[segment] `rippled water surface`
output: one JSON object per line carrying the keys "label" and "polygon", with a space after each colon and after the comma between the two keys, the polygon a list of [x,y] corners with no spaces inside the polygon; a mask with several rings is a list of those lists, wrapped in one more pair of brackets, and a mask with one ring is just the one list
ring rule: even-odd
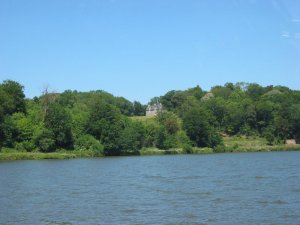
{"label": "rippled water surface", "polygon": [[118,225],[127,224],[300,224],[300,152],[270,152],[261,153],[162,156],[132,157],[122,157],[95,159],[57,160],[27,161],[0,162],[0,224],[66,224],[114,224]]}

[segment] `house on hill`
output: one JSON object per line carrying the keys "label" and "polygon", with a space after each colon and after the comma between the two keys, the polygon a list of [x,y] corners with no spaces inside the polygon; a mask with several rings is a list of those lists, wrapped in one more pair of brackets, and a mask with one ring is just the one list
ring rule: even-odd
{"label": "house on hill", "polygon": [[146,116],[155,116],[160,112],[162,111],[162,104],[160,103],[155,103],[157,104],[148,105],[146,111]]}

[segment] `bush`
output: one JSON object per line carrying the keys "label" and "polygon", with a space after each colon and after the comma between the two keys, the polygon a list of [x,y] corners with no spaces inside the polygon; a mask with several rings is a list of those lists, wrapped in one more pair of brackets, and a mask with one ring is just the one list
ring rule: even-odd
{"label": "bush", "polygon": [[34,150],[36,146],[35,145],[35,144],[30,141],[24,141],[16,144],[16,149],[19,151],[25,151],[30,152]]}
{"label": "bush", "polygon": [[220,153],[225,152],[226,151],[226,147],[223,145],[217,145],[217,146],[213,148],[213,152]]}
{"label": "bush", "polygon": [[56,147],[54,137],[53,132],[47,129],[44,129],[40,131],[35,135],[34,140],[35,144],[39,150],[39,151],[44,152],[51,152],[55,151]]}
{"label": "bush", "polygon": [[184,144],[183,147],[183,152],[188,154],[192,154],[193,153],[193,149],[191,145],[188,144]]}
{"label": "bush", "polygon": [[122,149],[122,154],[134,153],[138,153],[138,150],[142,148],[144,144],[145,140],[145,129],[142,123],[134,121],[128,120],[127,119],[125,126],[125,127],[122,131],[120,137],[118,141],[119,145]]}
{"label": "bush", "polygon": [[214,119],[210,112],[207,110],[203,108],[199,107],[194,107],[187,111],[183,117],[183,126],[186,133],[195,146],[200,147],[212,147],[212,148],[220,144],[222,144],[222,140],[221,136],[218,131],[214,128],[213,123]]}
{"label": "bush", "polygon": [[185,131],[180,131],[178,132],[177,132],[176,136],[179,147],[185,148],[183,147],[185,146],[191,146],[192,144],[192,143],[189,138],[186,134]]}
{"label": "bush", "polygon": [[55,151],[55,140],[50,138],[41,138],[38,142],[38,147],[41,152],[51,152]]}
{"label": "bush", "polygon": [[89,135],[85,135],[80,137],[75,141],[75,150],[90,150],[98,153],[96,154],[100,156],[104,154],[103,153],[104,148],[102,144],[96,139],[93,136]]}
{"label": "bush", "polygon": [[238,149],[239,148],[239,144],[237,143],[236,142],[233,146],[233,149]]}
{"label": "bush", "polygon": [[163,144],[163,149],[169,149],[178,147],[176,136],[174,135],[167,134],[165,140]]}

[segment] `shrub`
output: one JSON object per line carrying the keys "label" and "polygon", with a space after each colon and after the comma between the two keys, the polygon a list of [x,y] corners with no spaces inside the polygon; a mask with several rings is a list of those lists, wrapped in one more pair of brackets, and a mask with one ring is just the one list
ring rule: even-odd
{"label": "shrub", "polygon": [[30,141],[24,141],[16,144],[16,149],[19,151],[25,151],[30,152],[34,150],[36,146],[35,145],[35,144]]}
{"label": "shrub", "polygon": [[51,152],[55,150],[56,148],[53,132],[47,129],[43,129],[37,133],[34,138],[34,140],[35,144],[39,150],[39,151],[44,152]]}
{"label": "shrub", "polygon": [[213,148],[213,152],[220,153],[225,152],[226,151],[226,147],[223,145],[217,145],[217,146]]}
{"label": "shrub", "polygon": [[93,136],[89,135],[85,135],[80,137],[75,141],[75,150],[90,150],[96,152],[97,152],[98,156],[103,155],[103,150],[104,148],[102,144],[96,139]]}
{"label": "shrub", "polygon": [[189,138],[186,134],[185,131],[181,131],[177,132],[176,136],[179,147],[183,147],[182,148],[185,146],[191,146],[192,144]]}
{"label": "shrub", "polygon": [[183,152],[188,154],[192,154],[193,153],[193,149],[191,145],[188,144],[184,144],[183,147]]}

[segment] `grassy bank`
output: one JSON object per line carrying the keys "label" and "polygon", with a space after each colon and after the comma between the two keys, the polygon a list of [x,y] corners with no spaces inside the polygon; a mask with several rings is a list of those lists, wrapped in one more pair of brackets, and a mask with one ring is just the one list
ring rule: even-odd
{"label": "grassy bank", "polygon": [[[224,146],[216,149],[208,148],[192,148],[189,153],[192,154],[208,154],[220,152],[249,152],[272,151],[291,151],[300,150],[300,145],[288,145],[282,144],[272,145],[268,145],[266,140],[264,138],[256,137],[240,137],[224,137]],[[52,159],[66,159],[81,158],[85,158],[102,157],[97,152],[89,150],[71,151],[60,151],[52,153],[30,152],[20,152],[13,149],[2,149],[0,153],[0,160],[29,160]],[[161,155],[182,154],[186,154],[187,152],[180,148],[173,149],[167,150],[163,150],[156,148],[144,148],[136,152],[130,152],[124,155]]]}
{"label": "grassy bank", "polygon": [[13,152],[9,153],[7,152],[5,153],[0,153],[0,160],[32,160],[51,159],[69,159],[76,158],[76,155],[72,153],[63,153],[59,152],[51,153],[30,152]]}
{"label": "grassy bank", "polygon": [[227,152],[250,152],[269,151],[289,151],[300,150],[300,145],[292,145],[280,144],[268,145],[266,140],[264,138],[258,137],[248,137],[242,136],[240,137],[225,137],[224,140],[224,144],[225,148],[221,149],[220,150],[220,151]]}
{"label": "grassy bank", "polygon": [[6,149],[2,149],[0,153],[0,160],[31,160],[52,159],[64,159],[85,158],[90,158],[102,156],[96,152],[88,150],[72,151],[61,151],[49,153],[35,152],[23,152],[17,151],[13,149]]}

